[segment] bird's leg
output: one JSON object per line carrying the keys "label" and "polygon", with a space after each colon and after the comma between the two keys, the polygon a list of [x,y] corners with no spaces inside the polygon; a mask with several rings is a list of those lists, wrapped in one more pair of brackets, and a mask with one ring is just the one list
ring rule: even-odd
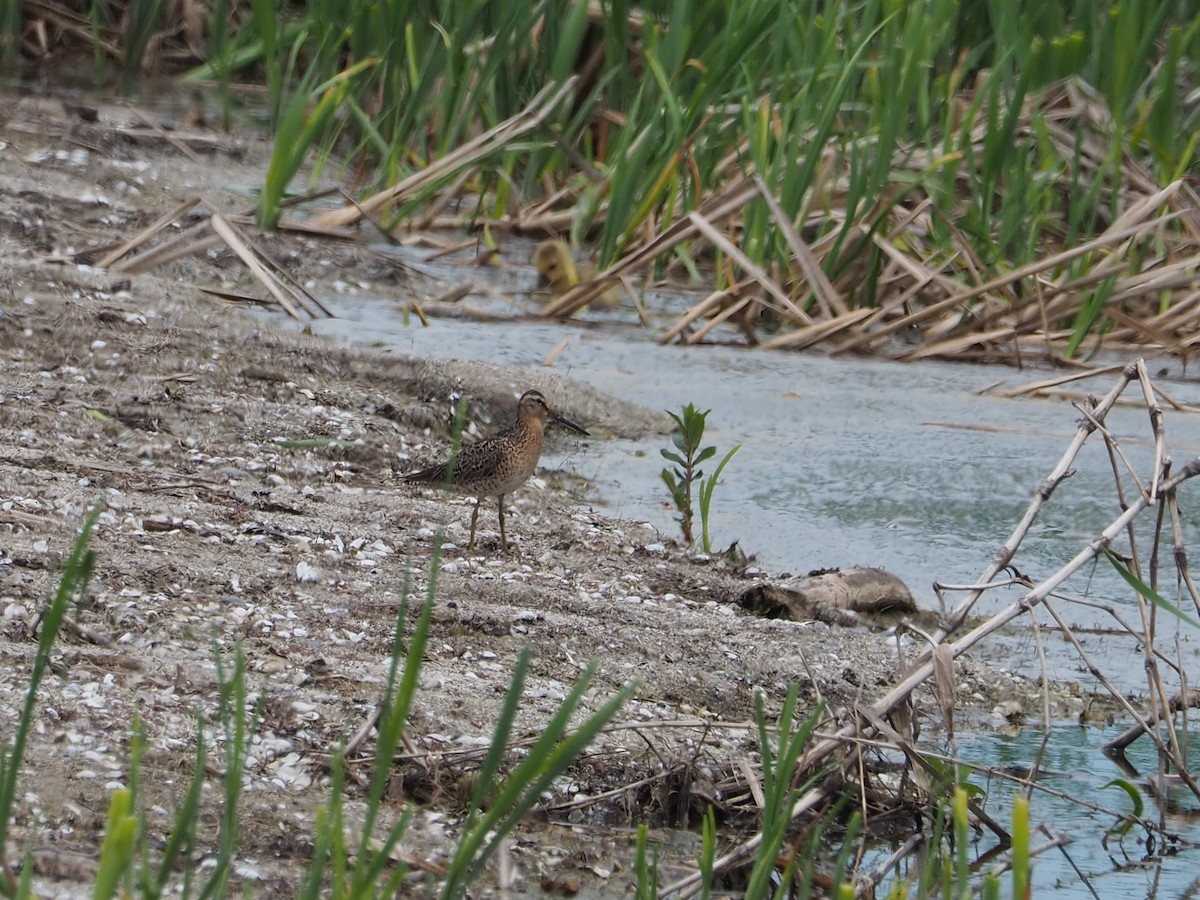
{"label": "bird's leg", "polygon": [[468,548],[469,553],[474,549],[477,521],[482,498],[477,497],[475,506],[472,513],[470,529],[470,536]]}
{"label": "bird's leg", "polygon": [[509,554],[509,547],[506,539],[505,528],[504,495],[500,495],[498,499],[498,514],[501,540],[502,544],[502,548],[505,555]]}

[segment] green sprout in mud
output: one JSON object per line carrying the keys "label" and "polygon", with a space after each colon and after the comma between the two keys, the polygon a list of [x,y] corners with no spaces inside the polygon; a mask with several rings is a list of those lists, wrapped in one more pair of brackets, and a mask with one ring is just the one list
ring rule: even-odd
{"label": "green sprout in mud", "polygon": [[710,511],[712,495],[722,471],[742,445],[736,445],[722,458],[712,475],[706,478],[699,465],[717,455],[717,447],[711,446],[701,448],[707,417],[711,410],[699,411],[690,403],[677,414],[667,411],[677,427],[671,437],[672,448],[660,450],[662,457],[675,465],[663,468],[661,475],[678,513],[684,542],[690,546],[694,543],[693,524],[694,520],[693,485],[698,485],[702,537],[701,542],[705,554],[711,552],[709,529]]}

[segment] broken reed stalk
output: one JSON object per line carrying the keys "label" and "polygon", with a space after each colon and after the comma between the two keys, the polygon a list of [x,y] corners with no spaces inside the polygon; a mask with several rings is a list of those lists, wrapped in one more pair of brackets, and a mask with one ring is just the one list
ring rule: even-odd
{"label": "broken reed stalk", "polygon": [[[1165,757],[1180,761],[1173,738],[1169,747],[1163,743],[1148,722],[1090,660],[1049,599],[1067,579],[1100,556],[1140,515],[1174,493],[1182,483],[1200,474],[1200,457],[1194,458],[1173,474],[1160,473],[1165,458],[1156,447],[1155,471],[1149,480],[1150,490],[1141,490],[1125,509],[1072,559],[1017,600],[946,647],[955,659],[1003,626],[1043,604],[1096,678],[1124,705],[1142,733],[1149,734]],[[970,595],[949,615],[947,625],[935,634],[939,642],[957,629],[981,594],[1011,562],[1037,516],[1059,484],[1068,476],[1071,464],[1090,435],[1098,430],[1126,387],[1137,379],[1145,397],[1150,398],[1152,422],[1161,430],[1153,389],[1142,359],[1124,367],[1117,382],[1105,397],[1086,410],[1075,437],[1053,471],[1042,481],[1020,522],[993,558],[984,575],[970,589]],[[797,771],[813,771],[867,733],[878,733],[890,712],[908,701],[913,691],[933,676],[936,668],[927,649],[896,684],[872,704],[860,708],[858,719],[808,749],[797,762]],[[715,862],[715,872],[749,861],[763,838],[761,832],[727,852]],[[821,784],[799,797],[792,807],[793,820],[826,802],[828,788]],[[694,872],[663,888],[663,893],[689,897],[700,891],[700,872]],[[1200,790],[1185,771],[1180,776],[1200,797]],[[1200,609],[1200,595],[1195,596]]]}
{"label": "broken reed stalk", "polygon": [[[657,235],[637,250],[628,254],[609,269],[601,273],[593,280],[577,286],[546,306],[544,315],[551,318],[570,315],[596,298],[622,275],[629,274],[650,263],[682,242],[698,235],[699,231],[694,223],[688,219],[681,219]],[[748,181],[743,180],[706,199],[697,212],[712,224],[718,224],[741,210],[754,195],[755,189]]]}
{"label": "broken reed stalk", "polygon": [[364,212],[373,212],[386,205],[397,203],[465,166],[472,165],[504,145],[539,127],[545,119],[574,88],[577,78],[573,76],[560,85],[548,84],[537,93],[522,111],[475,138],[463,144],[448,154],[433,161],[426,167],[385,190],[379,192],[357,204],[353,204],[318,215],[311,222],[320,227],[342,227],[356,223]]}

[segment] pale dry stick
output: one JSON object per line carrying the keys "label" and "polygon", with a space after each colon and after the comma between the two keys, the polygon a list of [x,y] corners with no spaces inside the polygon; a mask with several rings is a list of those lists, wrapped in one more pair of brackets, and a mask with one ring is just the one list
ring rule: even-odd
{"label": "pale dry stick", "polygon": [[938,356],[957,356],[976,344],[980,345],[1014,339],[1017,333],[1011,325],[988,332],[971,332],[959,337],[947,339],[935,344],[928,345],[905,354],[900,358],[907,362],[911,362]]}
{"label": "pale dry stick", "polygon": [[[684,344],[694,345],[699,343],[721,324],[739,313],[755,301],[754,297],[744,297],[731,303],[712,317],[698,330],[685,337]],[[705,307],[710,306],[706,302]]]}
{"label": "pale dry stick", "polygon": [[[1110,755],[1123,755],[1129,746],[1146,732],[1140,722],[1129,728],[1111,741],[1107,742],[1103,747],[1104,752]],[[1181,691],[1171,697],[1167,707],[1171,714],[1175,713],[1182,707],[1200,707],[1200,691],[1192,689],[1187,691]],[[1156,725],[1162,720],[1161,712],[1152,725]]]}
{"label": "pale dry stick", "polygon": [[1162,410],[1158,403],[1143,358],[1138,358],[1137,363],[1138,378],[1146,405],[1154,438],[1155,449],[1152,480],[1149,491],[1149,499],[1155,502],[1158,498],[1159,479],[1164,470],[1165,448],[1165,431]]}
{"label": "pale dry stick", "polygon": [[[569,315],[601,294],[620,276],[631,273],[689,238],[699,234],[695,225],[686,218],[681,218],[636,251],[627,255],[589,282],[576,286],[546,307],[543,314],[550,318]],[[744,180],[729,187],[705,201],[699,211],[709,221],[715,224],[742,210],[755,195],[753,186]]]}
{"label": "pale dry stick", "polygon": [[233,251],[274,297],[292,318],[302,322],[303,317],[295,307],[281,284],[256,257],[231,224],[218,213],[214,212],[210,220],[214,231]]}
{"label": "pale dry stick", "polygon": [[[1032,281],[1036,296],[1036,302],[1039,318],[1039,323],[1044,340],[1043,347],[1043,352],[1047,358],[1052,358],[1055,351],[1049,336],[1052,330],[1042,278],[1034,278]],[[1016,347],[1020,350],[1020,341]]]}
{"label": "pale dry stick", "polygon": [[1156,345],[1170,352],[1180,345],[1179,339],[1165,331],[1126,313],[1110,302],[1104,307],[1104,316],[1113,322],[1115,326],[1104,335],[1109,343],[1135,344],[1141,346]]}
{"label": "pale dry stick", "polygon": [[[955,250],[954,257],[961,256],[972,281],[976,284],[982,283],[984,271],[986,267],[976,253],[972,244],[958,227],[955,221],[944,211],[936,205],[931,205],[931,212],[939,218],[952,237]],[[1009,289],[1007,292],[1011,297],[1013,292]]]}
{"label": "pale dry stick", "polygon": [[1002,587],[1019,586],[1026,588],[1030,587],[1028,579],[1023,576],[1019,576],[1000,581],[993,581],[985,583],[979,582],[971,584],[951,584],[935,581],[933,587],[940,600],[942,599],[941,592],[955,592],[974,591],[981,592]]}
{"label": "pale dry stick", "polygon": [[708,219],[696,212],[691,212],[687,217],[702,235],[731,258],[769,293],[777,299],[793,318],[806,325],[812,325],[814,320],[796,305],[788,294],[762,268],[745,256],[741,249],[724,236]]}
{"label": "pale dry stick", "polygon": [[643,327],[649,328],[652,326],[652,322],[639,293],[632,284],[629,276],[620,276],[619,281],[624,292],[633,305],[638,315],[639,321]]}
{"label": "pale dry stick", "polygon": [[[945,788],[950,786],[945,771],[939,771],[929,760],[925,751],[918,751],[914,744],[898,732],[881,716],[872,709],[864,707],[856,707],[856,712],[864,718],[875,731],[895,744],[915,768],[923,770],[929,778]],[[986,826],[1002,842],[1010,842],[1011,836],[1007,830],[984,810],[977,800],[969,798],[968,805],[977,820]],[[856,742],[856,746],[861,746],[863,742]],[[958,757],[950,757],[956,761]]]}
{"label": "pale dry stick", "polygon": [[110,271],[134,274],[139,274],[177,259],[198,253],[221,243],[221,238],[213,233],[210,220],[205,220],[185,230],[171,239],[136,256],[118,261],[110,267]]}
{"label": "pale dry stick", "polygon": [[[1029,848],[1028,855],[1031,860],[1051,850],[1063,847],[1073,839],[1067,835],[1052,836],[1047,833],[1048,841],[1033,847]],[[992,869],[990,874],[1000,875],[1012,868],[1011,856],[1002,860]],[[1084,880],[1093,896],[1098,896],[1086,879],[1084,875]]]}
{"label": "pale dry stick", "polygon": [[907,289],[898,295],[887,299],[878,306],[873,308],[875,315],[855,329],[856,334],[838,344],[830,351],[830,355],[836,355],[856,350],[863,345],[886,339],[886,335],[882,335],[870,328],[875,322],[889,317],[893,312],[907,306],[912,299],[928,288],[933,281],[935,275],[941,277],[941,270],[947,268],[957,258],[957,254],[953,254],[941,263],[937,270],[930,270],[925,277],[912,283]]}
{"label": "pale dry stick", "polygon": [[460,282],[453,284],[438,294],[427,299],[427,304],[447,303],[454,303],[479,290],[480,285],[473,279],[467,279]]}
{"label": "pale dry stick", "polygon": [[[1152,503],[1157,499],[1146,488],[1142,480],[1124,452],[1117,438],[1111,434],[1106,425],[1094,421],[1095,429],[1103,439],[1108,453],[1116,487],[1118,505],[1123,508],[1126,502],[1118,461],[1122,463],[1134,481],[1138,492],[1146,496]],[[1091,419],[1090,413],[1079,402],[1071,404],[1086,418]],[[1134,555],[1136,556],[1136,538],[1131,528],[1129,536]]]}
{"label": "pale dry stick", "polygon": [[876,317],[878,310],[871,308],[859,308],[830,320],[822,321],[786,334],[779,335],[759,345],[759,349],[774,349],[786,347],[803,348],[859,326],[866,320]]}
{"label": "pale dry stick", "polygon": [[397,239],[387,227],[371,213],[362,209],[356,198],[343,188],[339,188],[339,193],[345,202],[358,208],[361,218],[368,222],[385,242],[393,246],[398,246],[400,242]]}
{"label": "pale dry stick", "polygon": [[343,759],[348,760],[355,756],[359,748],[382,717],[382,705],[377,704],[372,712],[346,745],[342,752]]}
{"label": "pale dry stick", "polygon": [[[902,628],[925,639],[934,660],[934,698],[942,715],[942,720],[946,726],[946,735],[950,743],[950,749],[956,757],[959,751],[958,745],[954,741],[954,709],[958,695],[954,683],[954,656],[950,655],[950,645],[945,643],[937,643],[928,635],[910,622],[901,622]],[[896,635],[900,633],[900,628],[896,628]],[[896,647],[900,647],[900,642],[896,640]]]}
{"label": "pale dry stick", "polygon": [[[815,171],[811,186],[802,196],[800,207],[793,220],[802,224],[808,222],[814,203],[821,197],[827,197],[839,187],[832,176],[839,163],[837,151],[827,145],[822,151],[820,162]],[[747,150],[739,147],[737,151],[737,161],[739,165],[748,155]],[[823,221],[831,219],[818,211],[816,218]],[[746,141],[748,149],[748,137]]]}
{"label": "pale dry stick", "polygon": [[[1042,710],[1044,726],[1040,745],[1030,768],[1029,780],[1031,784],[1037,781],[1037,777],[1047,750],[1050,734],[1049,724],[1052,720],[1050,704],[1050,687],[1049,667],[1042,638],[1040,624],[1037,620],[1036,610],[1031,610],[1029,619],[1033,630],[1042,679]],[[1027,798],[1031,796],[1032,790],[1026,792]]]}
{"label": "pale dry stick", "polygon": [[[1126,529],[1128,524],[1150,505],[1143,495],[1136,501],[1065,565],[1021,598],[973,629],[951,645],[955,657],[961,655],[983,639],[1043,602],[1058,586],[1095,558]],[[926,653],[923,659],[886,693],[866,710],[880,719],[932,675],[933,667]],[[814,770],[829,756],[859,735],[857,725],[849,725],[803,754],[796,764],[797,770]],[[764,835],[760,832],[719,857],[713,871],[720,871],[747,860],[762,841]],[[699,890],[700,874],[698,870],[665,887],[661,893],[690,897]],[[825,788],[819,786],[808,791],[795,801],[791,813],[793,821],[823,801]],[[1200,456],[1165,482],[1162,489],[1172,489],[1200,473]],[[1047,478],[1030,508],[1034,513],[1049,495],[1042,493],[1048,483],[1052,489],[1059,479]],[[1134,377],[1131,366],[1124,372],[1125,377],[1106,398],[1109,407],[1117,392]],[[1133,718],[1142,720],[1130,703],[1115,692]],[[1082,648],[1061,622],[1060,623],[1083,657]],[[1027,527],[1024,519],[1015,534],[1023,535]],[[1093,674],[1109,685],[1098,668]],[[1006,548],[1002,548],[996,560],[1006,557]],[[1081,433],[1087,433],[1087,423],[1082,423]],[[1064,460],[1069,460],[1074,454],[1069,450]],[[1058,619],[1052,608],[1047,605],[1052,614]]]}
{"label": "pale dry stick", "polygon": [[522,222],[527,222],[531,220],[539,220],[546,215],[553,215],[556,207],[561,203],[565,203],[574,208],[578,202],[579,190],[569,183],[552,191],[552,185],[543,183],[543,187],[550,192],[537,201],[523,209],[517,219]]}
{"label": "pale dry stick", "polygon": [[[437,217],[429,223],[427,231],[456,231],[486,229],[501,233],[513,233],[532,234],[540,236],[546,233],[563,232],[569,230],[576,218],[576,213],[572,210],[565,210],[558,213],[546,215],[536,220],[520,221],[508,217],[502,218],[480,216],[473,213],[451,216]],[[601,223],[606,206],[601,206],[594,223]]]}
{"label": "pale dry stick", "polygon": [[1168,331],[1176,331],[1180,330],[1195,331],[1195,323],[1197,319],[1197,311],[1200,307],[1200,291],[1193,291],[1181,300],[1174,303],[1171,308],[1158,315],[1147,320],[1147,324],[1158,329]]}
{"label": "pale dry stick", "polygon": [[1071,319],[1077,314],[1079,301],[1077,294],[1082,289],[1102,282],[1127,269],[1130,263],[1123,261],[1111,270],[1104,268],[1106,261],[1095,267],[1086,274],[1066,284],[1048,285],[1041,279],[1034,279],[1038,291],[1037,304],[1028,304],[994,312],[983,317],[976,323],[978,327],[984,327],[985,323],[1001,320],[1007,321],[1023,333],[1031,333],[1040,328],[1044,335],[1050,335],[1053,330],[1052,321]]}
{"label": "pale dry stick", "polygon": [[573,335],[568,335],[560,340],[558,344],[551,350],[541,364],[545,367],[552,367],[555,363],[561,354],[573,340]]}
{"label": "pale dry stick", "polygon": [[[1147,609],[1146,598],[1137,592],[1137,607],[1143,628],[1137,638],[1144,649],[1145,667],[1151,704],[1151,714],[1156,720],[1159,716],[1160,703],[1165,701],[1165,689],[1154,657],[1158,653],[1155,638],[1156,608]],[[1106,428],[1100,428],[1114,477],[1118,503],[1122,506],[1126,505],[1125,491],[1118,458],[1131,473],[1136,483],[1139,494],[1152,501],[1156,499],[1155,495],[1147,490],[1119,446],[1117,441]],[[1132,574],[1138,578],[1142,577],[1136,533],[1131,522],[1127,533],[1130,549],[1130,567]],[[1144,394],[1153,403],[1153,391],[1147,391],[1148,385],[1143,362],[1137,360],[1139,380]],[[1152,484],[1156,483],[1159,476],[1157,469],[1162,463],[1160,454],[1156,453],[1156,470],[1152,476]],[[1158,532],[1161,528],[1163,506],[1158,504]],[[1154,433],[1161,439],[1161,412]],[[1151,418],[1152,426],[1157,423],[1152,413]],[[1161,451],[1161,443],[1156,441],[1156,447]],[[1161,756],[1158,762],[1161,768],[1162,762]]]}
{"label": "pale dry stick", "polygon": [[316,314],[304,304],[306,300],[312,304],[323,313],[326,317],[333,318],[333,313],[313,294],[284,266],[260,245],[243,232],[238,232],[241,239],[257,257],[280,282],[290,287],[290,293],[306,314],[313,318],[317,318]]}
{"label": "pale dry stick", "polygon": [[1153,295],[1166,291],[1173,291],[1194,286],[1200,261],[1195,255],[1177,262],[1151,269],[1147,266],[1114,285],[1112,294],[1107,303],[1121,303],[1149,295]]}
{"label": "pale dry stick", "polygon": [[542,130],[567,158],[571,166],[578,170],[596,189],[606,184],[609,180],[606,176],[593,166],[590,160],[572,143],[566,141],[558,130],[542,122]]}
{"label": "pale dry stick", "polygon": [[202,198],[198,196],[193,196],[165,214],[154,220],[151,224],[98,260],[94,264],[95,268],[108,269],[127,253],[161,231],[202,202]]}
{"label": "pale dry stick", "polygon": [[474,238],[468,240],[457,242],[443,247],[421,258],[421,263],[428,263],[436,261],[444,257],[476,246],[478,241]]}
{"label": "pale dry stick", "polygon": [[682,316],[662,335],[658,339],[658,343],[662,344],[673,340],[687,329],[693,322],[710,314],[720,309],[722,302],[733,306],[732,301],[740,297],[743,292],[754,285],[753,281],[748,280],[739,283],[728,289],[714,292],[695,304]]}
{"label": "pale dry stick", "polygon": [[421,219],[412,226],[413,230],[421,231],[427,229],[432,222],[458,197],[459,193],[470,178],[476,175],[479,170],[479,166],[469,166],[464,169],[451,185],[436,198],[432,202]]}
{"label": "pale dry stick", "polygon": [[515,874],[512,859],[512,837],[501,837],[497,850],[497,865],[498,873],[497,882],[498,894],[501,900],[511,900],[513,888],[515,887]]}
{"label": "pale dry stick", "polygon": [[[1157,661],[1158,653],[1156,640],[1158,616],[1158,604],[1150,605],[1141,591],[1136,591],[1137,603],[1143,623],[1143,631],[1140,641],[1144,649],[1146,675],[1151,703],[1151,714],[1155,721],[1164,720],[1167,726],[1167,742],[1170,752],[1170,758],[1178,766],[1185,765],[1188,758],[1173,719],[1163,714],[1162,710],[1171,710],[1171,701]],[[1153,548],[1151,552],[1149,585],[1153,590],[1158,588],[1158,563],[1163,523],[1166,512],[1164,505],[1160,503],[1154,531]],[[1134,575],[1141,577],[1140,568],[1138,564],[1133,532],[1131,527],[1130,538],[1133,555],[1130,567]],[[1160,753],[1157,757],[1159,776],[1165,778],[1168,756]],[[1182,687],[1186,688],[1186,667],[1174,667],[1181,680]],[[1161,434],[1161,412],[1156,420],[1152,414],[1152,423],[1157,426],[1156,433]],[[1148,389],[1148,378],[1143,378],[1143,387],[1152,401],[1154,392]],[[1169,458],[1163,463],[1164,477],[1168,477],[1171,462]],[[1165,828],[1166,806],[1160,808],[1161,826]],[[1178,628],[1176,628],[1176,641],[1178,650]]]}
{"label": "pale dry stick", "polygon": [[[1040,394],[1041,398],[1063,400],[1074,403],[1087,401],[1091,394],[1083,391],[1072,391],[1047,389]],[[1142,406],[1140,401],[1121,399],[1116,405],[1128,408]],[[1184,405],[1180,407],[1179,412],[1200,412],[1200,407],[1193,407]],[[1138,439],[1140,443],[1143,439]]]}
{"label": "pale dry stick", "polygon": [[910,856],[923,846],[925,842],[924,832],[916,831],[885,860],[878,865],[869,873],[864,876],[859,876],[855,881],[855,896],[875,898],[876,894],[876,888],[893,868],[897,868],[903,860]]}
{"label": "pale dry stick", "polygon": [[1192,600],[1198,614],[1200,614],[1200,593],[1191,575],[1188,564],[1186,547],[1183,536],[1182,527],[1176,494],[1172,493],[1166,496],[1166,502],[1171,518],[1174,550],[1173,555],[1177,570]]}
{"label": "pale dry stick", "polygon": [[373,195],[357,206],[347,206],[318,215],[310,221],[317,227],[342,227],[356,223],[360,216],[360,209],[371,212],[414,192],[534,129],[552,112],[574,87],[577,78],[571,77],[561,85],[549,84],[542,88],[520,112],[433,162],[424,169]]}
{"label": "pale dry stick", "polygon": [[127,108],[161,139],[172,146],[196,165],[202,165],[202,158],[176,135],[165,129],[139,108],[134,105]]}
{"label": "pale dry stick", "polygon": [[903,268],[914,280],[928,284],[936,284],[945,291],[950,292],[960,287],[960,283],[949,276],[943,274],[923,262],[919,262],[902,253],[895,245],[878,234],[873,234],[870,239],[874,245],[890,259]]}
{"label": "pale dry stick", "polygon": [[[1115,607],[1109,604],[1087,600],[1080,597],[1067,595],[1056,591],[1051,597],[1075,605],[1095,609],[1105,613],[1111,618],[1131,637],[1136,641],[1141,641],[1143,637],[1142,633],[1131,626],[1118,612]],[[1178,673],[1180,665],[1155,647],[1153,651],[1158,662],[1166,665]],[[1120,633],[1115,629],[1103,631],[1107,634],[1115,634]]]}
{"label": "pale dry stick", "polygon": [[589,794],[583,799],[575,799],[562,803],[539,807],[539,811],[544,814],[553,813],[568,813],[575,810],[584,809],[613,798],[632,792],[638,788],[656,783],[663,780],[674,772],[668,769],[612,789],[594,794]]}
{"label": "pale dry stick", "polygon": [[[1105,303],[1105,309],[1111,311],[1125,301],[1167,287],[1174,277],[1181,287],[1187,284],[1188,261],[1148,273],[1144,269],[1116,287]],[[1101,260],[1085,275],[1068,282],[1057,281],[1049,292],[1049,296],[1061,296],[1057,306],[1063,306],[1070,299],[1060,295],[1078,292],[1080,288],[1088,287],[1116,276],[1130,267],[1122,255],[1127,248],[1120,248],[1108,258]],[[1101,236],[1112,234],[1144,221],[1145,217],[1182,190],[1182,183],[1177,181],[1150,196],[1141,199],[1115,220]],[[1018,322],[1029,323],[1033,320],[1031,312],[1037,312],[1045,330],[1047,321],[1052,314],[1048,307],[1035,311],[1018,311]],[[1170,221],[1173,215],[1186,216],[1186,210],[1177,210],[1177,213],[1147,221],[1152,225]],[[989,318],[1004,315],[1004,310],[993,313],[976,326],[983,328]],[[1044,304],[1046,293],[1038,281],[1039,304]],[[1132,245],[1133,235],[1128,239]]]}
{"label": "pale dry stick", "polygon": [[[927,748],[921,752],[927,760],[936,760],[948,766],[957,765],[971,769],[972,773],[984,776],[985,778],[1008,782],[1039,793],[1068,802],[1077,807],[1099,813],[1112,814],[1111,807],[1046,785],[1044,781],[1033,782],[1029,778],[1028,771],[1023,775],[1013,773],[1012,767],[998,768],[991,766],[980,766]],[[1129,815],[1128,817],[1140,826],[1152,831],[1156,829],[1155,822]]]}
{"label": "pale dry stick", "polygon": [[764,201],[806,277],[816,299],[827,317],[832,318],[837,314],[844,314],[849,311],[845,301],[824,272],[819,261],[795,229],[789,217],[784,213],[777,200],[768,190],[761,177],[757,174],[752,177],[759,195]]}
{"label": "pale dry stick", "polygon": [[[1037,393],[1045,389],[1085,379],[1114,373],[1123,370],[1127,364],[1116,364],[1095,369],[1091,369],[1059,376],[1000,391],[991,392],[992,397],[1011,398]],[[976,392],[977,395],[985,393],[985,389]]]}
{"label": "pale dry stick", "polygon": [[765,794],[760,781],[755,772],[749,760],[745,757],[739,757],[738,765],[746,781],[747,786],[756,807],[760,810],[765,809]]}

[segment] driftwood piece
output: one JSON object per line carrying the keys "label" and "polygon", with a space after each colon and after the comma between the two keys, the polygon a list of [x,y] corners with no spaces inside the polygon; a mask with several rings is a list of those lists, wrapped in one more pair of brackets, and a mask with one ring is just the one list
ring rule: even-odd
{"label": "driftwood piece", "polygon": [[[1190,689],[1186,693],[1178,692],[1170,697],[1169,704],[1169,713],[1165,716],[1160,714],[1153,721],[1148,717],[1147,721],[1152,727],[1185,708],[1195,708],[1200,707],[1200,690]],[[1137,738],[1148,732],[1143,723],[1138,722],[1114,739],[1103,746],[1104,752],[1110,756],[1123,755],[1125,751]]]}
{"label": "driftwood piece", "polygon": [[817,620],[833,625],[890,624],[898,617],[915,613],[918,608],[911,592],[898,577],[883,569],[871,567],[850,567],[815,571],[806,576],[781,584],[759,584],[744,591],[738,598],[738,605],[761,616],[802,621]]}

